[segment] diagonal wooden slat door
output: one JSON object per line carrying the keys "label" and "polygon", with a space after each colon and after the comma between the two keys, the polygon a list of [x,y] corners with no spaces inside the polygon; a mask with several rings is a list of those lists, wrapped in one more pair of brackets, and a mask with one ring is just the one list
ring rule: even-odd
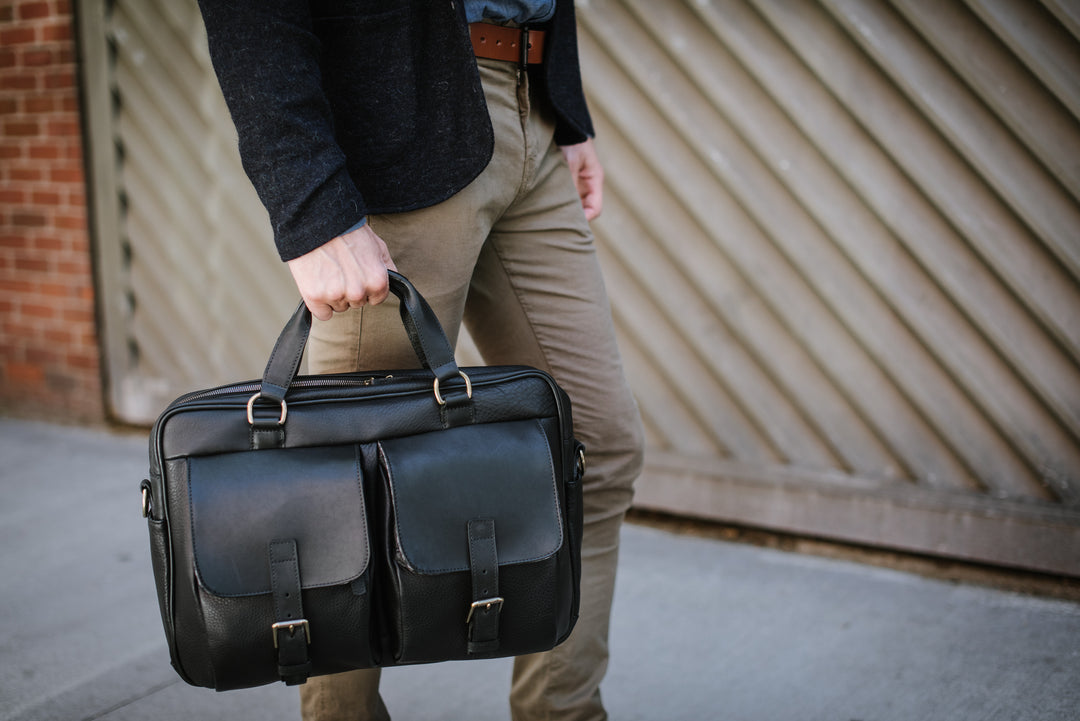
{"label": "diagonal wooden slat door", "polygon": [[[579,45],[607,181],[605,212],[595,227],[623,349],[648,432],[647,468],[638,488],[638,506],[803,534],[1080,576],[1080,13],[1069,2],[1012,0],[579,0]],[[296,293],[272,246],[265,213],[240,168],[232,127],[207,59],[204,33],[193,0],[83,0],[80,4],[97,194],[98,244],[112,408],[124,420],[147,423],[178,392],[257,374]],[[480,362],[465,337],[463,361]]]}
{"label": "diagonal wooden slat door", "polygon": [[649,467],[637,494],[641,506],[800,533],[1080,574],[1080,266],[1080,152],[1075,79],[1080,73],[1075,16],[1063,3],[823,0],[819,2],[591,0],[582,4],[580,38],[587,85],[609,181],[607,211],[596,224],[628,362],[650,433]]}
{"label": "diagonal wooden slat door", "polygon": [[205,35],[196,3],[161,0],[123,0],[107,3],[86,2],[80,8],[84,35],[95,33],[105,41],[102,56],[88,56],[87,62],[107,77],[109,98],[90,98],[98,127],[93,136],[98,167],[111,161],[110,192],[99,192],[98,205],[114,204],[100,215],[113,218],[112,226],[98,229],[100,253],[108,266],[102,274],[106,300],[111,403],[114,414],[128,422],[149,423],[172,398],[189,390],[259,375],[275,336],[298,299],[287,271],[274,252],[268,218],[242,171],[230,120],[209,62]]}

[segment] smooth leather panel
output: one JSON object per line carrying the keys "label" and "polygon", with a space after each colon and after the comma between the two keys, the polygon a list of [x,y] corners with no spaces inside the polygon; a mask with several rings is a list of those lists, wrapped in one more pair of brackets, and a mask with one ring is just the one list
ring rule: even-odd
{"label": "smooth leather panel", "polygon": [[[422,371],[385,371],[377,377],[393,373],[393,378],[367,387],[358,383],[369,374],[356,374],[357,386],[334,386],[351,376],[304,376],[302,381],[324,385],[299,387],[294,383],[287,400],[286,445],[290,447],[360,443],[436,430],[442,426],[430,375]],[[254,392],[250,388],[206,401],[193,401],[178,407],[158,421],[154,437],[160,437],[162,459],[208,455],[249,449],[251,428],[246,419],[246,402]],[[539,371],[519,367],[465,368],[474,384],[473,410],[476,423],[535,417],[558,417],[560,397],[569,420],[568,403],[548,376]]]}
{"label": "smooth leather panel", "polygon": [[534,420],[459,427],[437,432],[379,442],[382,466],[389,480],[399,548],[409,568],[428,575],[469,569],[467,523],[474,518],[495,519],[500,565],[546,559],[558,551],[563,541],[559,500],[551,451],[540,423]]}
{"label": "smooth leather panel", "polygon": [[189,459],[189,484],[195,565],[202,585],[217,596],[234,596],[270,593],[271,587],[266,544],[277,538],[296,539],[304,589],[349,582],[363,574],[368,565],[369,547],[358,448],[351,446],[317,448],[260,450]]}

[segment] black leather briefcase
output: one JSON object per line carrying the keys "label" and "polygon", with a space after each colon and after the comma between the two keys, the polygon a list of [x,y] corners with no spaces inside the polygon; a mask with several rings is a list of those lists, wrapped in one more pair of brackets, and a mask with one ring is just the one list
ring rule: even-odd
{"label": "black leather briefcase", "polygon": [[262,379],[188,394],[168,405],[153,427],[150,444],[150,477],[141,486],[162,619],[174,667],[189,684],[225,690],[275,682],[300,683],[312,676],[360,668],[525,654],[551,649],[568,636],[577,618],[580,569],[582,446],[573,438],[570,400],[549,375],[531,367],[458,368],[445,334],[425,301],[404,277],[391,272],[391,290],[400,299],[401,316],[423,369],[317,376],[296,376],[312,319],[302,304],[282,331]]}

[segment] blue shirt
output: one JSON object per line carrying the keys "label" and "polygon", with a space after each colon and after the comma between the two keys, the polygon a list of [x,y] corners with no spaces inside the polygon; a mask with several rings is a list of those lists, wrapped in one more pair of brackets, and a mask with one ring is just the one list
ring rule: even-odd
{"label": "blue shirt", "polygon": [[521,24],[545,22],[553,17],[555,6],[555,0],[464,0],[464,4],[467,21],[471,23],[482,21],[502,22],[507,21]]}

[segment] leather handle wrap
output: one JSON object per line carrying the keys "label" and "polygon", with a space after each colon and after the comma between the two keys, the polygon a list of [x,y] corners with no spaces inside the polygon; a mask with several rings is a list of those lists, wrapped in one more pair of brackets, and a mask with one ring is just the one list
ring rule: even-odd
{"label": "leather handle wrap", "polygon": [[[458,377],[459,371],[452,348],[438,319],[424,298],[405,277],[394,271],[388,271],[390,290],[400,301],[400,314],[412,346],[423,367],[430,370],[442,383]],[[312,324],[311,314],[302,300],[279,335],[262,376],[261,396],[270,401],[279,402],[283,400],[297,374]]]}

